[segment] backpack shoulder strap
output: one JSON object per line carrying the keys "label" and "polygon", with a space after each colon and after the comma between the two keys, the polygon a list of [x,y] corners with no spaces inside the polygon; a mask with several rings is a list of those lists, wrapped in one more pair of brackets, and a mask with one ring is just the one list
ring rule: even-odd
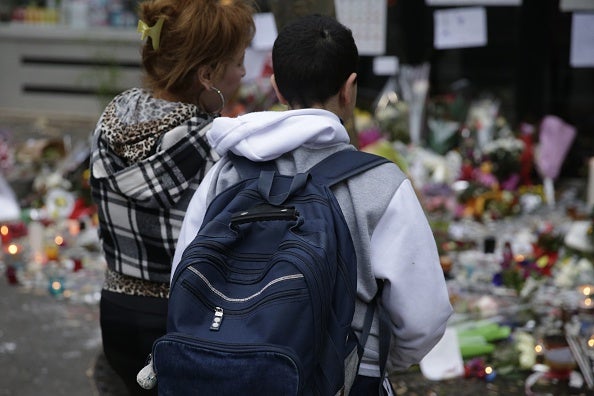
{"label": "backpack shoulder strap", "polygon": [[377,155],[356,150],[342,150],[331,155],[312,167],[309,172],[312,178],[316,183],[331,186],[358,174],[366,171],[382,164],[390,162],[388,159]]}
{"label": "backpack shoulder strap", "polygon": [[390,350],[391,340],[391,333],[388,315],[380,302],[383,289],[383,281],[377,281],[378,289],[376,294],[367,306],[362,332],[359,341],[358,350],[360,359],[363,356],[364,348],[371,330],[374,315],[377,311],[379,322],[379,362],[380,374],[379,395],[383,395],[383,381],[387,374],[386,368],[387,368],[388,351]]}
{"label": "backpack shoulder strap", "polygon": [[[309,173],[316,183],[331,186],[358,174],[385,163],[391,162],[387,159],[377,155],[356,150],[341,150],[324,159],[310,169]],[[227,154],[242,179],[258,177],[262,171],[276,171],[276,167],[274,161],[260,162],[254,162],[242,156],[239,156],[229,151]]]}
{"label": "backpack shoulder strap", "polygon": [[237,155],[230,151],[226,154],[239,174],[240,178],[243,180],[258,177],[262,171],[276,171],[277,169],[273,161],[261,162],[255,162],[250,160],[245,157]]}

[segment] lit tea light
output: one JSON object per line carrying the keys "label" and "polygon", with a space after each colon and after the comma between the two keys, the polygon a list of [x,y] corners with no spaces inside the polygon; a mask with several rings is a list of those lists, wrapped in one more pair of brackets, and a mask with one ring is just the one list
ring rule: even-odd
{"label": "lit tea light", "polygon": [[21,258],[22,252],[22,247],[19,245],[15,243],[11,243],[3,248],[6,254],[5,256],[5,260],[6,259],[13,262],[17,261]]}
{"label": "lit tea light", "polygon": [[582,300],[579,301],[579,308],[584,309],[590,310],[594,308],[594,302],[592,298],[588,297],[587,297]]}
{"label": "lit tea light", "polygon": [[21,246],[15,243],[10,243],[8,246],[4,246],[3,250],[4,254],[4,260],[7,267],[11,268],[16,271],[16,270],[24,265],[23,254],[23,250]]}
{"label": "lit tea light", "polygon": [[492,366],[488,366],[484,368],[485,376],[485,380],[487,381],[491,381],[495,379],[496,375],[496,373]]}
{"label": "lit tea light", "polygon": [[65,242],[63,237],[60,235],[56,235],[54,239],[55,244],[59,246],[62,246],[64,243]]}
{"label": "lit tea light", "polygon": [[59,291],[62,287],[62,286],[61,282],[57,281],[53,281],[51,285],[51,287],[53,290],[54,291]]}
{"label": "lit tea light", "polygon": [[540,344],[536,344],[534,347],[535,353],[538,355],[542,355],[544,351],[544,349],[542,345]]}
{"label": "lit tea light", "polygon": [[592,296],[594,293],[594,285],[582,285],[578,287],[579,293],[585,296]]}
{"label": "lit tea light", "polygon": [[49,292],[53,295],[58,295],[62,293],[63,293],[64,289],[63,280],[60,278],[50,278],[49,283]]}
{"label": "lit tea light", "polygon": [[5,245],[11,242],[13,239],[15,235],[14,230],[11,230],[11,226],[7,224],[2,224],[0,227],[0,236],[1,244]]}
{"label": "lit tea light", "polygon": [[594,335],[592,335],[587,342],[588,347],[593,348],[594,348]]}
{"label": "lit tea light", "polygon": [[19,245],[13,244],[9,244],[7,248],[7,252],[12,255],[14,255],[18,254],[20,250],[18,246]]}

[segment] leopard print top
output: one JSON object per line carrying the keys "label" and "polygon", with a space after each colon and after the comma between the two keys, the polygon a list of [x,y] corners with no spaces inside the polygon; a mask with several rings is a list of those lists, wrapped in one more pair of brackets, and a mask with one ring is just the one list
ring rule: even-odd
{"label": "leopard print top", "polygon": [[[147,91],[139,88],[134,88],[114,99],[106,108],[103,115],[103,137],[118,156],[127,161],[129,165],[146,158],[154,153],[154,149],[162,135],[196,114],[198,108],[194,105],[178,102],[170,102],[152,97]],[[134,109],[130,111],[125,103],[134,103]]]}
{"label": "leopard print top", "polygon": [[103,289],[108,291],[130,295],[151,297],[164,298],[168,298],[169,294],[169,283],[161,283],[144,280],[124,275],[108,268],[105,273],[105,279],[103,285]]}

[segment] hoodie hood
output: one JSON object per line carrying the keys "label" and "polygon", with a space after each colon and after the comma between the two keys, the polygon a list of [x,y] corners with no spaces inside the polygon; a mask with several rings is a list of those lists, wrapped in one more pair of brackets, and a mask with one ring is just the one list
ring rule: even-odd
{"label": "hoodie hood", "polygon": [[118,156],[130,164],[137,162],[152,154],[153,149],[163,135],[197,113],[196,106],[179,102],[170,102],[155,98],[146,90],[134,88],[119,95],[107,106],[101,119],[100,127],[103,131],[103,137],[107,145],[111,147]]}
{"label": "hoodie hood", "polygon": [[346,143],[350,141],[349,135],[338,117],[329,111],[320,109],[301,109],[297,110],[255,112],[234,118],[220,117],[214,120],[211,128],[207,133],[208,142],[220,156],[224,155],[229,151],[257,162],[272,160],[299,147],[304,147],[314,149]]}
{"label": "hoodie hood", "polygon": [[99,120],[94,132],[93,137],[90,163],[92,180],[106,184],[112,190],[132,201],[141,203],[144,207],[158,207],[175,204],[188,186],[196,179],[200,180],[207,164],[213,160],[204,135],[213,118],[210,115],[199,113],[195,105],[156,99],[147,91],[135,88],[119,95],[108,105]]}

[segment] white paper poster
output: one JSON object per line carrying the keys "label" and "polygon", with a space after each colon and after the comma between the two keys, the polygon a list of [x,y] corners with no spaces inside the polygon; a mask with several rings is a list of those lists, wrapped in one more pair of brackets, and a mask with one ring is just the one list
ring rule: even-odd
{"label": "white paper poster", "polygon": [[574,13],[572,17],[571,42],[570,53],[570,65],[575,68],[584,67],[594,67],[594,13]]}
{"label": "white paper poster", "polygon": [[258,13],[254,15],[254,22],[256,26],[256,31],[251,44],[254,49],[259,50],[271,50],[277,35],[276,25],[273,13]]}
{"label": "white paper poster", "polygon": [[373,74],[380,76],[392,76],[398,73],[399,67],[399,59],[395,56],[381,56],[373,58]]}
{"label": "white paper poster", "polygon": [[360,55],[383,55],[385,52],[387,21],[387,5],[386,0],[369,0],[365,1],[357,0],[335,0],[335,4],[336,18],[343,24],[351,29]]}
{"label": "white paper poster", "polygon": [[467,7],[465,8],[457,8],[437,10],[434,11],[434,45],[436,49],[447,49],[486,46],[487,40],[486,11],[484,7]]}
{"label": "white paper poster", "polygon": [[246,74],[242,81],[247,82],[263,77],[264,72],[268,62],[271,63],[270,58],[271,54],[271,50],[257,50],[251,47],[248,47],[245,52],[244,65],[246,70]]}

